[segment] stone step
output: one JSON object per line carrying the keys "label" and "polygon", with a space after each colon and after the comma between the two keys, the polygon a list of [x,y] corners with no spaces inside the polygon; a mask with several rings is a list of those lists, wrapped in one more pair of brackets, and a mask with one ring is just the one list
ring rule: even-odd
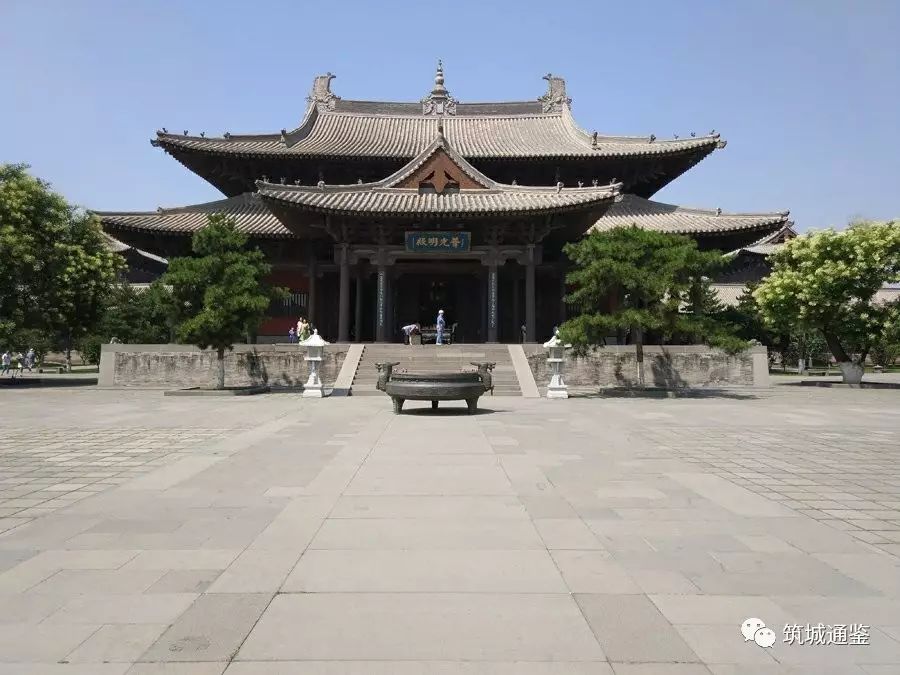
{"label": "stone step", "polygon": [[352,385],[352,395],[384,395],[374,387],[378,379],[377,363],[386,361],[399,362],[398,370],[423,373],[440,372],[459,370],[474,370],[471,361],[491,361],[496,363],[493,373],[494,394],[520,396],[521,392],[507,346],[502,344],[486,345],[480,344],[439,346],[431,345],[372,344],[364,347]]}

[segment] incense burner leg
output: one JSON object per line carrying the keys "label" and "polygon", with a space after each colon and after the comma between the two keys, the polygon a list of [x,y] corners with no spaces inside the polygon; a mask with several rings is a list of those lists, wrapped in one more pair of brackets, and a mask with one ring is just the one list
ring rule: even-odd
{"label": "incense burner leg", "polygon": [[394,397],[392,399],[393,405],[393,409],[395,414],[400,414],[402,410],[405,400],[405,399]]}

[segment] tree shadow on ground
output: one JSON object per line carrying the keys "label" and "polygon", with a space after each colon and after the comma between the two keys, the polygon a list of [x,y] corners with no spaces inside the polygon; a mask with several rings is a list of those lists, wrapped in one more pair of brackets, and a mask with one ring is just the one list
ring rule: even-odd
{"label": "tree shadow on ground", "polygon": [[662,400],[671,399],[719,399],[742,400],[759,400],[759,396],[755,394],[728,390],[698,390],[694,389],[684,390],[667,390],[661,391],[632,389],[623,390],[609,390],[596,392],[570,393],[570,398],[601,399],[658,399]]}
{"label": "tree shadow on ground", "polygon": [[14,388],[64,388],[94,386],[98,385],[98,377],[87,378],[59,376],[61,377],[53,378],[39,377],[41,378],[22,377],[14,379],[0,380],[0,386]]}

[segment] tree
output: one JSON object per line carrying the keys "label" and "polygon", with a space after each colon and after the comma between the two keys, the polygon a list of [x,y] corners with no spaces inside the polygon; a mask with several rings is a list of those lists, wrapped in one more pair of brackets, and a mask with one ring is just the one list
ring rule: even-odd
{"label": "tree", "polygon": [[892,366],[900,354],[900,301],[895,301],[885,306],[888,313],[888,319],[885,323],[885,330],[874,342],[870,351],[872,363],[885,368]]}
{"label": "tree", "polygon": [[60,338],[66,351],[67,367],[71,366],[71,351],[73,340],[88,332],[95,326],[111,288],[124,264],[121,258],[108,248],[96,218],[66,202],[63,197],[51,191],[48,184],[28,174],[25,165],[0,165],[0,248],[4,261],[0,271],[0,338],[5,343],[26,330],[37,330]]}
{"label": "tree", "polygon": [[567,244],[564,251],[574,264],[574,269],[566,278],[573,290],[565,299],[579,313],[561,326],[562,338],[578,347],[603,345],[611,333],[630,333],[630,340],[636,347],[639,383],[644,384],[643,346],[646,332],[653,331],[664,339],[676,336],[703,337],[710,343],[736,352],[747,345],[735,338],[728,327],[703,308],[711,302],[707,288],[704,292],[704,281],[723,263],[719,252],[700,252],[691,238],[643,230],[633,226],[600,233],[595,231],[578,242]]}
{"label": "tree", "polygon": [[276,292],[264,285],[263,279],[270,269],[261,250],[246,250],[247,237],[236,230],[233,221],[220,214],[210,215],[208,225],[193,236],[192,247],[195,257],[173,258],[162,281],[170,287],[176,322],[176,334],[181,341],[198,345],[202,349],[211,348],[216,350],[218,363],[217,389],[224,389],[224,352],[232,349],[235,342],[256,330]]}
{"label": "tree", "polygon": [[171,297],[167,288],[158,281],[139,291],[132,284],[124,283],[116,285],[110,295],[93,332],[82,337],[77,344],[83,360],[93,364],[99,363],[101,352],[101,345],[111,342],[114,338],[122,343],[143,344],[153,344],[164,343],[170,340],[172,331],[172,316]]}
{"label": "tree", "polygon": [[839,365],[845,382],[858,383],[862,377],[865,360],[872,346],[896,319],[896,310],[875,302],[876,292],[885,284],[900,280],[900,222],[857,222],[841,233],[831,229],[800,236],[790,241],[772,256],[773,271],[753,293],[769,326],[792,332],[815,330],[820,332]]}
{"label": "tree", "polygon": [[758,284],[754,282],[749,284],[739,298],[736,306],[725,308],[721,313],[722,319],[732,325],[738,338],[748,341],[755,340],[769,349],[770,364],[773,356],[776,352],[781,355],[782,367],[786,364],[788,358],[787,351],[791,342],[791,336],[787,333],[775,330],[766,324],[761,313],[753,293]]}

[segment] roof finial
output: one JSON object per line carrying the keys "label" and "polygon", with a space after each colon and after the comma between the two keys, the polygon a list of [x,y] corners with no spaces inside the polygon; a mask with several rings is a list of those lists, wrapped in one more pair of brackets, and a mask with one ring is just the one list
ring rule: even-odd
{"label": "roof finial", "polygon": [[431,94],[446,95],[447,91],[444,85],[444,76],[442,62],[439,58],[434,80],[435,86]]}
{"label": "roof finial", "polygon": [[442,62],[439,58],[434,81],[434,86],[430,93],[422,100],[424,115],[441,115],[448,114],[452,115],[456,114],[456,101],[450,95],[444,84],[444,74]]}
{"label": "roof finial", "polygon": [[722,211],[723,210],[719,207],[717,207],[716,210],[716,216],[721,215]]}

